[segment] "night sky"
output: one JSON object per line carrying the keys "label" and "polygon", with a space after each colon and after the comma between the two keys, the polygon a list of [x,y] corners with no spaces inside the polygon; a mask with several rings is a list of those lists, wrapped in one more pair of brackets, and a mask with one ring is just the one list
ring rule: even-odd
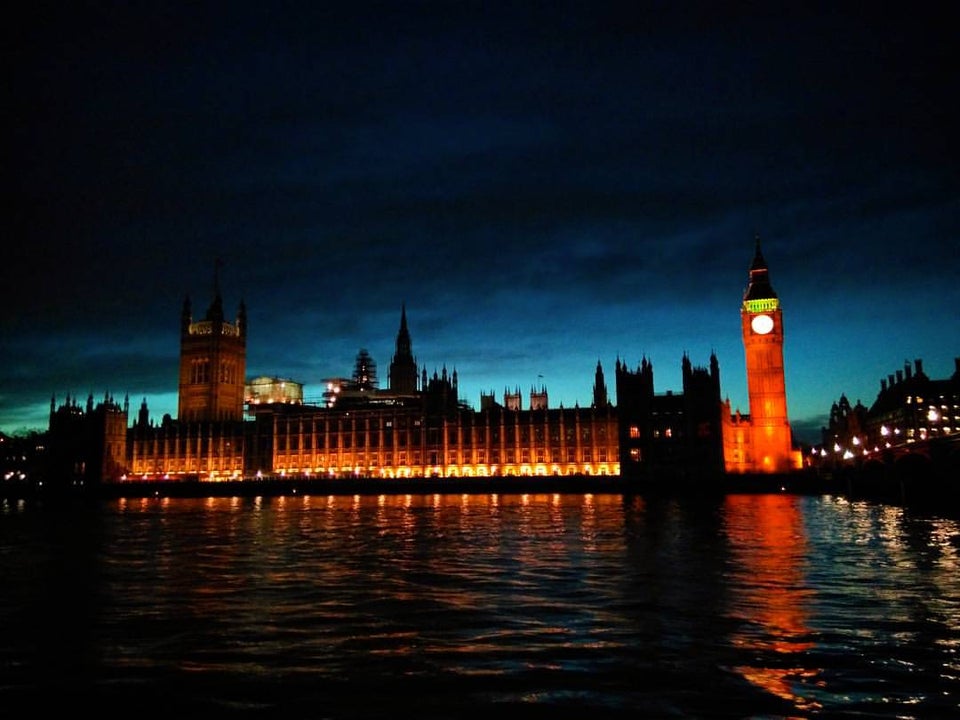
{"label": "night sky", "polygon": [[716,351],[724,397],[748,412],[739,308],[758,234],[784,309],[788,409],[799,440],[814,440],[840,393],[871,405],[885,376],[920,357],[930,377],[948,377],[960,352],[960,281],[955,25],[934,4],[902,3],[895,14],[874,3],[343,3],[35,3],[5,29],[8,198],[0,275],[6,301],[0,322],[0,430],[45,429],[51,396],[146,398],[154,418],[176,413],[180,309],[187,294],[201,316],[212,298],[216,260],[228,317],[245,301],[249,315],[247,376],[274,375],[304,382],[307,399],[319,399],[324,377],[349,376],[359,349],[371,352],[384,388],[404,303],[416,359],[429,372],[458,370],[461,399],[478,408],[481,393],[521,388],[526,408],[531,387],[545,385],[552,406],[590,405],[595,364],[601,361],[613,397],[615,361],[653,361],[657,392],[680,391],[680,358],[705,366]]}

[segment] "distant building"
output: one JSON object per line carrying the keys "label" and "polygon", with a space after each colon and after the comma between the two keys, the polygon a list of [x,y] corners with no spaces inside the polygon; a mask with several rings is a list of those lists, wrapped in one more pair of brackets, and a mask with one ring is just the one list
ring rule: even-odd
{"label": "distant building", "polygon": [[505,389],[500,403],[492,392],[481,394],[479,412],[460,400],[458,370],[444,367],[431,375],[414,360],[406,310],[403,304],[386,390],[379,387],[376,362],[365,349],[359,350],[351,377],[325,380],[322,403],[305,403],[301,383],[265,375],[245,382],[247,317],[242,301],[235,322],[225,320],[218,281],[214,283],[213,299],[202,320],[193,319],[189,297],[182,309],[178,417],[152,421],[145,398],[128,429],[128,401],[121,407],[108,396],[83,408],[70,398],[58,408],[51,402],[50,439],[58,473],[98,481],[191,478],[208,481],[267,475],[405,477],[429,476],[618,475],[637,477],[662,471],[709,478],[725,472],[783,472],[800,466],[787,417],[783,356],[782,312],[758,243],[741,309],[751,414],[731,413],[729,401],[721,402],[719,364],[712,353],[708,367],[695,367],[685,354],[681,360],[683,392],[654,393],[653,364],[645,358],[635,370],[616,359],[616,405],[610,402],[601,362],[596,366],[590,407],[551,408],[546,386],[531,387],[526,410],[519,388]]}
{"label": "distant building", "polygon": [[260,376],[249,381],[245,384],[244,401],[247,406],[267,405],[277,403],[299,405],[303,404],[303,385],[291,379],[267,376]]}
{"label": "distant building", "polygon": [[31,431],[24,435],[10,435],[0,432],[0,488],[20,485],[26,483],[31,483],[42,473],[44,463],[48,460],[47,443],[48,432]]}
{"label": "distant building", "polygon": [[881,454],[886,450],[960,435],[960,357],[954,359],[956,369],[950,377],[937,380],[929,378],[924,371],[922,360],[918,359],[880,380],[880,389],[869,409],[859,401],[852,407],[844,394],[831,407],[828,425],[821,430],[823,448],[818,449],[823,457],[845,459]]}
{"label": "distant building", "polygon": [[115,401],[112,396],[106,394],[101,401],[95,402],[93,396],[89,396],[84,407],[69,395],[59,407],[55,398],[51,399],[49,427],[48,433],[50,444],[44,473],[52,480],[62,483],[83,482],[96,483],[115,480],[124,474],[129,466],[127,421],[129,405],[126,397],[122,406]]}

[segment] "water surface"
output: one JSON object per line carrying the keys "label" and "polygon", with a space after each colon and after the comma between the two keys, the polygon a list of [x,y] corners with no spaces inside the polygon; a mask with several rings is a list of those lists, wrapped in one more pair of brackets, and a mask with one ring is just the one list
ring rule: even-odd
{"label": "water surface", "polygon": [[13,501],[0,506],[0,705],[45,711],[64,701],[109,712],[286,717],[457,717],[487,713],[539,718],[585,712],[595,717],[831,717],[923,718],[955,716],[960,694],[960,524],[957,519],[829,497],[734,495],[708,502],[606,495],[439,495],[118,500],[63,508]]}

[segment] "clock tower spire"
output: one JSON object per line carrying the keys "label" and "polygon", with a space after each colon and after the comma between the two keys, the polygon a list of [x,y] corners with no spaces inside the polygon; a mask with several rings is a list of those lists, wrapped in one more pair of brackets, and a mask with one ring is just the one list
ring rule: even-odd
{"label": "clock tower spire", "polygon": [[782,312],[779,299],[770,282],[768,267],[757,235],[755,253],[741,307],[741,324],[745,352],[751,433],[751,440],[747,453],[747,467],[756,472],[783,472],[796,468],[795,454],[792,448],[792,436],[787,413],[783,351],[784,334]]}

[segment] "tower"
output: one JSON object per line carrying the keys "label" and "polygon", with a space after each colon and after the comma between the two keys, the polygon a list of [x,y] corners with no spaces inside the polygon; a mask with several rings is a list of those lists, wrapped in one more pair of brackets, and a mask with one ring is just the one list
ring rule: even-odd
{"label": "tower", "polygon": [[748,464],[756,472],[783,472],[796,467],[787,412],[783,352],[784,332],[781,306],[777,295],[770,282],[768,267],[761,251],[759,237],[757,237],[755,255],[749,271],[749,279],[743,298],[741,309],[742,334],[745,352],[751,432],[751,458]]}
{"label": "tower", "polygon": [[389,370],[389,387],[391,391],[399,395],[415,395],[417,388],[417,381],[418,375],[416,362],[412,354],[411,341],[408,329],[404,304],[401,314],[400,327],[397,335],[395,352]]}
{"label": "tower", "polygon": [[544,410],[548,409],[548,395],[546,387],[542,383],[539,389],[531,386],[530,397],[530,410]]}
{"label": "tower", "polygon": [[189,297],[185,299],[181,317],[181,340],[178,418],[183,421],[243,420],[247,320],[245,305],[241,300],[236,321],[232,323],[225,320],[218,279],[215,275],[213,300],[203,320],[193,322]]}

